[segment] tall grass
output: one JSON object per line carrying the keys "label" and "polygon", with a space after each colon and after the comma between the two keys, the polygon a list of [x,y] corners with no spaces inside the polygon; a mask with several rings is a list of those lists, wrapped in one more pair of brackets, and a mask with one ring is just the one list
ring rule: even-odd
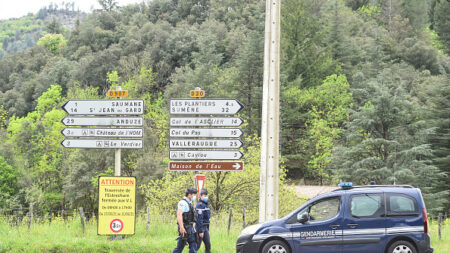
{"label": "tall grass", "polygon": [[[6,220],[0,221],[0,252],[139,252],[162,253],[171,252],[176,245],[177,229],[175,222],[175,217],[167,216],[153,216],[151,220],[148,232],[146,230],[146,220],[140,216],[137,220],[136,234],[133,236],[127,236],[121,240],[112,241],[109,236],[97,236],[97,224],[95,220],[88,221],[86,224],[86,232],[83,234],[79,216],[65,221],[60,218],[54,218],[50,223],[47,219],[45,222],[41,221],[32,225],[30,230],[27,229],[26,220],[20,225],[12,227]],[[233,221],[229,235],[227,231],[228,215],[220,215],[213,218],[211,229],[212,252],[219,253],[231,253],[235,252],[235,242],[240,233],[242,226],[237,219]],[[442,230],[442,240],[438,239],[436,222],[430,228],[431,232],[432,244],[436,253],[448,253],[450,248],[450,223],[446,222]],[[200,251],[200,253],[204,252],[203,245]],[[188,252],[187,247],[184,252]]]}

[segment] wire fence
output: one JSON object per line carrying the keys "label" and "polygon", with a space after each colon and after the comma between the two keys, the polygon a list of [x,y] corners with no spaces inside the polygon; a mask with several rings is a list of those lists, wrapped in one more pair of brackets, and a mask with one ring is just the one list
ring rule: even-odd
{"label": "wire fence", "polygon": [[[0,222],[5,223],[12,227],[26,226],[30,229],[33,224],[46,224],[50,225],[54,222],[74,222],[81,223],[83,231],[85,230],[85,224],[97,223],[98,217],[98,211],[85,211],[81,206],[79,209],[67,210],[53,210],[35,209],[31,206],[27,208],[0,209]],[[215,226],[227,229],[228,233],[230,232],[230,228],[243,228],[251,224],[255,224],[258,220],[247,217],[247,213],[246,209],[239,211],[234,211],[230,209],[229,212],[213,213],[211,217],[211,223]],[[149,224],[177,224],[175,209],[173,214],[150,214],[150,208],[146,207],[142,209],[136,210],[136,224],[145,224],[148,230]]]}

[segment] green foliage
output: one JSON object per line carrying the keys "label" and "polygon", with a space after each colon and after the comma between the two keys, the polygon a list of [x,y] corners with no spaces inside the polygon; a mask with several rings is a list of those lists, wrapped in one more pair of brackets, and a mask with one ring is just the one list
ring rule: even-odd
{"label": "green foliage", "polygon": [[[0,23],[1,42],[0,84],[0,151],[6,162],[17,170],[19,189],[10,203],[26,205],[32,202],[45,210],[80,207],[96,212],[96,185],[91,182],[100,174],[111,174],[114,154],[109,150],[71,150],[60,147],[63,112],[58,108],[69,99],[103,99],[107,90],[119,86],[129,91],[129,98],[145,99],[144,149],[140,150],[124,150],[122,154],[122,174],[137,176],[140,185],[148,186],[150,182],[158,183],[151,189],[166,189],[174,195],[166,195],[171,201],[163,210],[169,210],[179,197],[175,192],[192,183],[192,174],[166,173],[167,162],[169,117],[167,100],[187,96],[189,90],[201,86],[209,98],[235,98],[246,106],[238,115],[246,121],[242,127],[248,136],[259,135],[263,78],[265,1],[155,0],[114,9],[115,1],[107,1],[104,10],[98,10],[79,20],[70,34],[55,22],[44,17],[67,15],[75,18],[73,6],[65,4],[63,11],[54,4],[42,9],[34,16]],[[448,159],[445,147],[447,130],[448,106],[444,101],[450,67],[447,49],[447,1],[429,0],[430,29],[426,30],[425,1],[353,0],[320,1],[308,0],[285,0],[282,5],[281,84],[281,151],[283,158],[283,180],[303,180],[309,184],[332,183],[344,178],[362,183],[373,177],[380,182],[392,183],[395,168],[396,179],[421,187],[430,206],[437,210],[444,205]],[[230,207],[241,209],[247,204],[252,216],[256,215],[258,167],[257,138],[252,138],[244,143],[244,149],[254,156],[246,157],[249,169],[243,173],[210,173],[207,177],[220,182],[210,185],[217,193],[216,208],[225,210]],[[68,41],[61,49],[58,42],[41,47],[32,45],[41,35],[42,29],[47,29],[50,37],[63,37],[52,33],[61,33]],[[235,186],[240,174],[249,179],[252,194]],[[144,205],[146,195],[138,194],[138,206]],[[242,198],[235,198],[231,191],[234,187],[241,192]],[[25,32],[17,31],[36,25],[42,28]],[[295,198],[284,192],[282,203]],[[422,184],[419,179],[426,176],[430,184]],[[342,152],[331,152],[333,147],[342,147]],[[242,201],[245,196],[252,201]],[[429,173],[424,175],[420,167]]]}
{"label": "green foliage", "polygon": [[348,115],[348,109],[352,107],[352,95],[349,91],[350,87],[346,78],[344,75],[333,75],[328,77],[324,80],[323,84],[317,87],[301,90],[294,86],[285,92],[285,96],[287,101],[296,103],[298,110],[307,112],[305,116],[305,122],[306,128],[300,140],[296,140],[300,144],[299,150],[309,150],[309,157],[307,165],[309,177],[316,178],[321,184],[330,180],[330,173],[328,170],[331,154],[331,149],[337,144],[343,130],[342,125],[347,119]]}
{"label": "green foliage", "polygon": [[3,105],[1,105],[0,108],[0,130],[2,129],[6,129],[6,128],[8,124],[8,114],[6,110],[5,110]]}
{"label": "green foliage", "polygon": [[18,189],[17,178],[16,170],[10,165],[8,164],[2,156],[0,156],[0,176],[1,174],[0,181],[0,207],[4,208],[7,202],[16,194]]}
{"label": "green foliage", "polygon": [[[243,159],[245,163],[244,171],[240,172],[206,172],[206,188],[209,190],[210,204],[215,212],[225,212],[230,209],[237,210],[241,210],[246,209],[249,222],[256,222],[258,218],[259,198],[259,172],[260,174],[259,164],[260,142],[258,137],[247,137],[246,142],[251,143],[245,151]],[[163,177],[160,179],[151,180],[147,185],[143,185],[141,188],[144,193],[147,204],[154,214],[175,214],[177,202],[182,198],[187,187],[195,187],[195,172],[180,172],[166,171]],[[286,186],[285,170],[281,168],[280,173],[280,216],[284,216],[302,203],[306,199],[298,197],[294,190]]]}
{"label": "green foliage", "polygon": [[64,36],[60,34],[47,34],[38,40],[37,45],[42,46],[49,50],[50,51],[54,54],[59,54],[60,50],[67,42],[64,38]]}

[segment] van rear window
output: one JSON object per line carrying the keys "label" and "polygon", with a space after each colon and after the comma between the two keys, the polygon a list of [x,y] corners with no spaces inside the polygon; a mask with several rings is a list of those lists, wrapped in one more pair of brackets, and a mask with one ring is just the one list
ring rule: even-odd
{"label": "van rear window", "polygon": [[394,194],[392,193],[387,195],[387,211],[388,216],[414,216],[419,215],[419,213],[417,201],[413,198],[407,195],[403,194]]}

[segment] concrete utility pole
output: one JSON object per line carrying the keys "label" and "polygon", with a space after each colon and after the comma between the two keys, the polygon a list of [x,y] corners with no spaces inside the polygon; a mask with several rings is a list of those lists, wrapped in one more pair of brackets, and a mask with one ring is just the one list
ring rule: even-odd
{"label": "concrete utility pole", "polygon": [[262,110],[261,155],[260,193],[259,222],[263,222],[273,220],[278,218],[279,163],[279,110],[280,88],[280,14],[281,0],[266,0],[265,40],[263,93]]}

